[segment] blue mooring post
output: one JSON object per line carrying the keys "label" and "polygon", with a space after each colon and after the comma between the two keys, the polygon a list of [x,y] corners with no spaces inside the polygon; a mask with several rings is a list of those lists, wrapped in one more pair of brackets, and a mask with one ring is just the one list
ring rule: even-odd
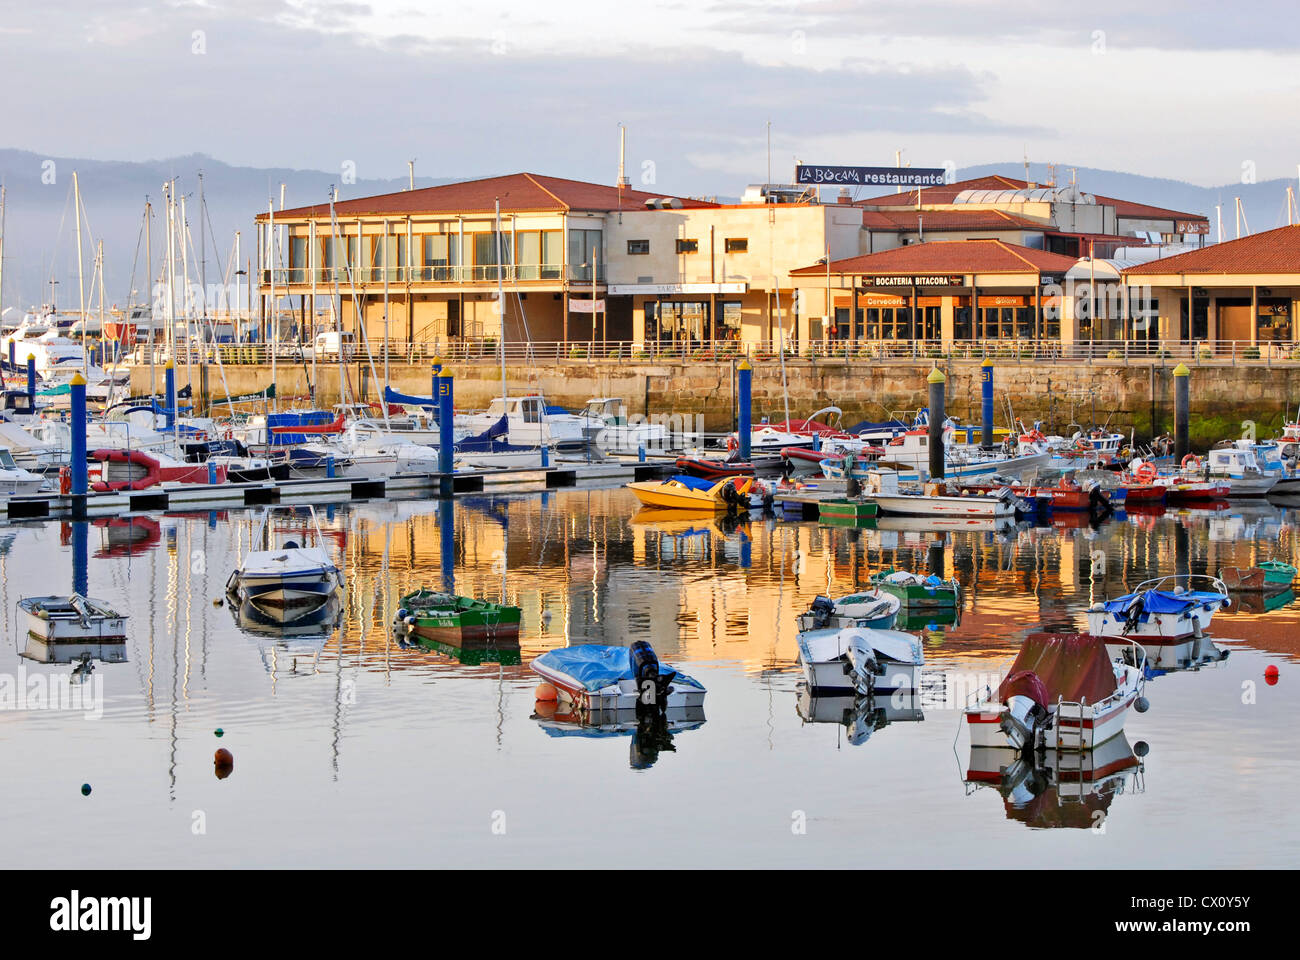
{"label": "blue mooring post", "polygon": [[16,341],[11,339],[9,345],[9,364],[12,372],[16,374],[17,370],[16,365]]}
{"label": "blue mooring post", "polygon": [[177,401],[175,383],[175,370],[173,361],[169,359],[165,368],[165,429],[169,432],[175,433],[175,418]]}
{"label": "blue mooring post", "polygon": [[929,480],[934,481],[942,481],[945,477],[945,462],[943,436],[945,413],[945,397],[946,377],[936,366],[928,376],[929,390],[929,414],[928,434],[929,458]]}
{"label": "blue mooring post", "polygon": [[453,500],[445,500],[438,505],[440,536],[440,564],[443,588],[445,592],[454,594],[455,588],[454,561],[455,557],[454,505]]}
{"label": "blue mooring post", "polygon": [[431,386],[431,395],[434,399],[434,403],[437,404],[438,390],[438,379],[442,369],[442,364],[440,358],[435,356],[432,363]]}
{"label": "blue mooring post", "polygon": [[334,453],[329,453],[326,458],[326,479],[334,479],[336,476],[336,463]]}
{"label": "blue mooring post", "polygon": [[752,367],[746,357],[737,367],[738,385],[738,434],[739,456],[741,462],[749,462],[751,457],[752,391]]}
{"label": "blue mooring post", "polygon": [[994,396],[993,361],[987,357],[983,362],[981,370],[982,404],[982,447],[987,450],[992,448],[994,444]]}
{"label": "blue mooring post", "polygon": [[34,355],[29,354],[27,358],[27,391],[31,410],[35,412],[36,388],[36,374],[35,359]]}
{"label": "blue mooring post", "polygon": [[209,485],[215,485],[217,482],[217,468],[215,463],[210,460],[207,463],[207,481]]}
{"label": "blue mooring post", "polygon": [[454,446],[452,426],[454,414],[454,385],[452,371],[444,369],[439,372],[436,394],[438,405],[439,437],[439,495],[443,497],[452,497],[453,485],[452,479]]}
{"label": "blue mooring post", "polygon": [[71,379],[71,445],[70,456],[71,492],[74,498],[73,511],[78,514],[84,511],[88,486],[86,382],[79,372]]}
{"label": "blue mooring post", "polygon": [[72,586],[73,593],[83,596],[88,595],[88,523],[84,521],[71,523],[73,581]]}

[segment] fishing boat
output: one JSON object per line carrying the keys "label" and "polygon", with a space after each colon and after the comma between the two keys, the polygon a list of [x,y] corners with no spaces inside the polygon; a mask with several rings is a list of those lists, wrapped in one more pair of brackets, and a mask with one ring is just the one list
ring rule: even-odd
{"label": "fishing boat", "polygon": [[1154,470],[1154,465],[1149,461],[1135,460],[1130,463],[1131,472],[1139,481],[1162,487],[1165,493],[1165,501],[1171,504],[1203,502],[1226,499],[1233,493],[1230,483],[1227,479],[1212,480],[1200,478],[1202,461],[1192,453],[1183,458],[1179,471],[1173,472]]}
{"label": "fishing boat", "polygon": [[[954,427],[950,424],[945,427],[943,439],[944,444],[945,478],[955,479],[999,474],[1014,476],[1046,466],[1051,457],[1046,451],[1020,455],[1019,451],[1003,452],[999,449],[990,451],[976,445],[953,443]],[[929,440],[928,427],[912,429],[888,442],[883,459],[916,471],[925,479],[929,476]]]}
{"label": "fishing boat", "polygon": [[661,662],[648,642],[639,639],[629,646],[581,645],[554,649],[533,660],[529,668],[555,687],[561,703],[588,712],[603,710],[635,710],[639,706],[667,710],[685,707],[702,707],[706,691],[700,682]]}
{"label": "fishing boat", "polygon": [[438,642],[462,649],[518,644],[522,612],[520,608],[426,589],[420,589],[402,596],[394,620],[395,629],[404,631],[407,635]]}
{"label": "fishing boat", "polygon": [[919,574],[887,568],[871,576],[870,581],[880,591],[898,598],[902,605],[909,608],[933,608],[953,607],[957,605],[960,593],[959,585],[955,578],[946,580],[934,575],[923,576]]}
{"label": "fishing boat", "polygon": [[1229,591],[1257,592],[1281,591],[1289,588],[1295,580],[1297,572],[1296,566],[1278,560],[1269,560],[1252,567],[1243,568],[1236,565],[1220,569],[1219,576]]}
{"label": "fishing boat", "polygon": [[820,595],[816,597],[807,611],[797,617],[798,629],[802,632],[818,630],[851,628],[890,629],[901,609],[901,602],[898,597],[889,595],[875,588],[870,589],[834,599]]}
{"label": "fishing boat", "polygon": [[1047,485],[1039,484],[980,482],[962,484],[961,489],[984,494],[994,493],[1002,486],[1008,486],[1014,496],[1025,500],[1046,501],[1052,511],[1072,511],[1104,513],[1110,510],[1110,499],[1098,483],[1080,484],[1067,472],[1054,484]]}
{"label": "fishing boat", "polygon": [[[231,601],[248,605],[277,623],[291,623],[314,614],[342,589],[342,574],[323,547],[303,547],[294,539],[286,539],[279,548],[249,551],[227,581],[227,594]],[[252,539],[252,543],[266,543],[270,537],[269,520],[272,510],[264,510]],[[319,543],[324,540],[313,507],[307,507]]]}
{"label": "fishing boat", "polygon": [[710,509],[716,512],[733,512],[749,509],[748,493],[754,482],[752,478],[739,479],[725,478],[712,482],[684,475],[678,475],[663,481],[644,481],[630,482],[625,485],[643,505],[691,510]]}
{"label": "fishing boat", "polygon": [[1216,612],[1229,606],[1231,602],[1226,585],[1221,579],[1200,575],[1173,575],[1143,582],[1132,592],[1113,600],[1094,603],[1086,613],[1090,634],[1105,638],[1117,651],[1126,641],[1133,640],[1150,647],[1179,642],[1187,638],[1204,634]]}
{"label": "fishing boat", "polygon": [[66,596],[43,596],[22,598],[17,605],[27,640],[22,657],[44,663],[65,663],[81,660],[95,659],[107,662],[125,662],[126,616],[101,601],[91,599],[80,594]]}
{"label": "fishing boat", "polygon": [[1282,476],[1283,467],[1277,443],[1273,441],[1259,442],[1245,439],[1223,441],[1211,448],[1201,471],[1202,478],[1227,482],[1231,497],[1244,497],[1267,496]]}
{"label": "fishing boat", "polygon": [[924,657],[921,641],[915,635],[901,631],[858,627],[802,631],[796,637],[800,664],[806,684],[817,693],[841,691],[876,695],[917,690]]}
{"label": "fishing boat", "polygon": [[1130,708],[1136,707],[1142,713],[1147,705],[1142,695],[1145,682],[1145,650],[1128,640],[1125,645],[1136,647],[1132,664],[1111,658],[1105,638],[1086,634],[1033,633],[1026,637],[1010,670],[995,692],[988,687],[975,694],[963,713],[973,748],[992,748],[1032,754],[1050,747],[1056,750],[1092,750],[1121,734]]}

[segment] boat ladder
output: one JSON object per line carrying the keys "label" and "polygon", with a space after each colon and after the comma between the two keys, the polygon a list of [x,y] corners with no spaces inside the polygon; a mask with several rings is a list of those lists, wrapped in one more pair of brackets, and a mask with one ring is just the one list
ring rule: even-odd
{"label": "boat ladder", "polygon": [[[1057,753],[1064,751],[1092,751],[1094,731],[1092,727],[1084,725],[1085,713],[1088,706],[1086,700],[1078,702],[1068,701],[1058,698],[1054,727]],[[1067,725],[1067,720],[1072,722]]]}

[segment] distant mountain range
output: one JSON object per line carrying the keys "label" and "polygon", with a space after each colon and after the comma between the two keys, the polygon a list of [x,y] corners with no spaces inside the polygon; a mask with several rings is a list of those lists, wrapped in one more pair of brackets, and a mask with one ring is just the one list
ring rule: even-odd
{"label": "distant mountain range", "polygon": [[[254,255],[253,218],[273,200],[278,210],[282,183],[287,207],[328,200],[331,185],[336,185],[343,199],[406,189],[408,179],[361,179],[345,184],[341,172],[232,166],[202,155],[133,162],[47,157],[31,151],[0,149],[0,180],[6,188],[3,306],[21,309],[51,300],[51,277],[55,278],[54,298],[61,309],[79,303],[74,212],[71,198],[73,170],[77,171],[91,238],[104,240],[106,302],[125,304],[134,285],[141,300],[149,286],[144,277],[145,254],[141,228],[146,195],[154,203],[153,256],[156,274],[164,243],[162,183],[178,177],[178,193],[184,195],[195,248],[199,247],[198,202],[200,172],[211,226],[206,238],[207,282],[221,282],[231,256],[235,229],[242,230],[241,260]],[[1252,233],[1286,224],[1286,179],[1204,188],[1185,182],[1080,166],[1075,172],[1081,190],[1206,215],[1211,220],[1211,239],[1216,237],[1215,204],[1221,204],[1225,238],[1235,236],[1234,198],[1240,196]],[[995,163],[960,169],[959,179],[995,174],[1025,179],[1023,163]],[[95,252],[87,245],[83,252],[88,301]],[[1029,179],[1044,184],[1050,177],[1045,164],[1030,164]],[[470,177],[437,179],[416,176],[417,188]],[[1071,168],[1057,164],[1057,181],[1069,181]],[[678,184],[671,189],[680,196],[692,193],[692,184]],[[197,279],[200,266],[191,264],[191,275]]]}

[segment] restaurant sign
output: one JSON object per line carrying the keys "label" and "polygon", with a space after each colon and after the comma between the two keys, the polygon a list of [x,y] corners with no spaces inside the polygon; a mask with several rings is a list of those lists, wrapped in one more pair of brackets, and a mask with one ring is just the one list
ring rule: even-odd
{"label": "restaurant sign", "polygon": [[801,184],[825,185],[890,186],[937,186],[947,183],[947,170],[940,168],[832,166],[826,165],[797,165],[796,170],[796,181]]}
{"label": "restaurant sign", "polygon": [[890,276],[865,277],[862,286],[879,287],[930,287],[934,286],[959,287],[964,285],[964,277],[959,275],[900,275]]}
{"label": "restaurant sign", "polygon": [[1208,220],[1201,221],[1183,220],[1177,220],[1175,223],[1175,234],[1209,234],[1209,225]]}

